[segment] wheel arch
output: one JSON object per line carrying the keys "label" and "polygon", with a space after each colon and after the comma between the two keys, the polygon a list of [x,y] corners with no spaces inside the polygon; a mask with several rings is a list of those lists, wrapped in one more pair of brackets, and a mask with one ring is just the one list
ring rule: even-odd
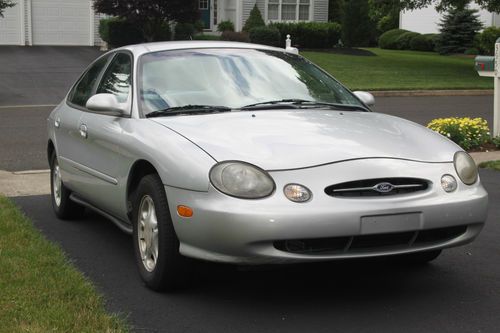
{"label": "wheel arch", "polygon": [[51,160],[52,154],[56,151],[55,146],[52,141],[53,140],[49,139],[47,145],[47,156],[48,162],[50,167],[51,165]]}
{"label": "wheel arch", "polygon": [[134,194],[138,186],[141,179],[145,176],[151,174],[157,174],[161,177],[156,167],[150,162],[143,159],[141,159],[134,162],[134,163],[130,169],[127,181],[126,193],[127,207],[127,214],[130,220],[131,217],[133,205]]}

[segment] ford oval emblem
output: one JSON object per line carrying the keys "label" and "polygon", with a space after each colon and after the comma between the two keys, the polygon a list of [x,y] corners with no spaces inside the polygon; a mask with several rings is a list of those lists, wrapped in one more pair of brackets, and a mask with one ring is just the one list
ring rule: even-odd
{"label": "ford oval emblem", "polygon": [[376,185],[375,185],[373,189],[378,192],[381,193],[387,193],[393,190],[395,186],[387,182],[382,182],[384,183],[380,183]]}

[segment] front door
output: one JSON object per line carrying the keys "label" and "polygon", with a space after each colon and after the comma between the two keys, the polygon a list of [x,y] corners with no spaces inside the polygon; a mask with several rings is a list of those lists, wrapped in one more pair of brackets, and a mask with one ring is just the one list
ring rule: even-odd
{"label": "front door", "polygon": [[202,22],[204,23],[204,29],[211,29],[211,1],[213,0],[199,0],[199,8]]}

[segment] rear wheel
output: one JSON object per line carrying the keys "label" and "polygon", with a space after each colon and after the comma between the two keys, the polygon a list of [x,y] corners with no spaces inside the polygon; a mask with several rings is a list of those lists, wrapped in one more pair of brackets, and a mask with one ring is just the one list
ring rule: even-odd
{"label": "rear wheel", "polygon": [[179,252],[179,242],[174,230],[162,181],[157,174],[151,174],[144,177],[140,182],[135,196],[133,214],[133,234],[136,262],[142,279],[149,288],[157,291],[172,290],[179,286],[184,272],[184,261]]}
{"label": "rear wheel", "polygon": [[50,174],[51,180],[51,198],[53,209],[57,217],[61,219],[72,219],[77,218],[82,216],[84,212],[84,207],[72,201],[70,198],[71,191],[66,188],[62,180],[61,173],[57,157],[54,152],[51,157],[51,161],[50,166],[51,170]]}

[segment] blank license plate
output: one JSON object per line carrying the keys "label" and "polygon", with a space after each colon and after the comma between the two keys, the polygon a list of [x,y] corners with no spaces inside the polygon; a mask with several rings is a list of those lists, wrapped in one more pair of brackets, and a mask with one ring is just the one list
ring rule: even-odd
{"label": "blank license plate", "polygon": [[422,226],[422,213],[406,213],[404,214],[382,215],[361,217],[361,234],[368,234],[387,233],[419,230]]}

